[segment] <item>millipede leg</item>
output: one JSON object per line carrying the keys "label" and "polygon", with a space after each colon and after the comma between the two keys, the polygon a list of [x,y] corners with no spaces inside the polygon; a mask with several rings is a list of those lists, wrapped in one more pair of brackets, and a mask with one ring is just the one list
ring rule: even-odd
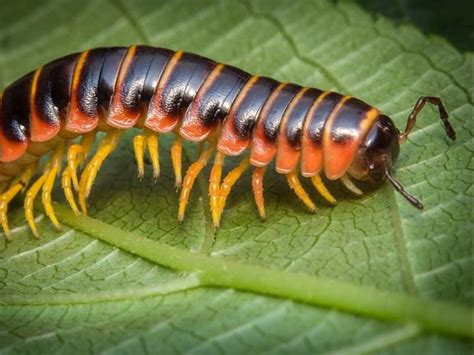
{"label": "millipede leg", "polygon": [[224,179],[221,185],[219,190],[218,209],[218,225],[220,222],[221,216],[223,212],[227,198],[233,186],[236,182],[241,176],[250,166],[250,158],[244,158],[237,167],[230,171]]}
{"label": "millipede leg", "polygon": [[34,213],[33,215],[34,201],[36,196],[44,183],[46,179],[49,168],[50,167],[46,166],[45,170],[41,176],[37,179],[29,189],[26,194],[24,202],[25,215],[28,223],[35,237],[39,238],[39,234],[36,225],[34,221]]}
{"label": "millipede leg", "polygon": [[73,191],[73,186],[76,191],[79,191],[79,184],[77,176],[77,169],[85,160],[96,138],[96,132],[85,133],[80,144],[71,145],[68,150],[66,157],[67,165],[62,174],[61,183],[64,193],[66,199],[71,208],[76,214],[80,213],[76,203]]}
{"label": "millipede leg", "polygon": [[28,223],[35,237],[40,237],[34,220],[34,200],[41,188],[42,190],[42,201],[46,214],[54,224],[56,228],[60,227],[51,204],[51,193],[56,176],[60,169],[64,153],[64,144],[60,144],[52,153],[44,169],[42,174],[27,191],[24,203],[25,215]]}
{"label": "millipede leg", "polygon": [[291,189],[295,192],[298,197],[307,207],[311,212],[315,212],[316,211],[316,207],[302,186],[299,180],[296,170],[293,170],[293,171],[287,174],[286,175],[288,183]]}
{"label": "millipede leg", "polygon": [[211,171],[210,178],[209,192],[210,198],[210,206],[213,223],[214,227],[217,228],[219,227],[219,218],[218,202],[222,171],[225,156],[222,152],[217,152],[215,158],[213,167]]}
{"label": "millipede leg", "polygon": [[7,191],[1,194],[0,195],[0,223],[3,229],[5,236],[8,241],[11,241],[11,234],[8,223],[8,219],[7,215],[8,211],[8,206],[12,199],[22,190],[27,186],[36,169],[36,162],[26,167],[22,174],[11,183]]}
{"label": "millipede leg", "polygon": [[37,163],[33,163],[29,165],[28,165],[19,177],[14,180],[10,186],[10,188],[14,186],[16,184],[21,184],[22,186],[22,190],[20,191],[24,192],[28,186],[35,172],[37,167]]}
{"label": "millipede leg", "polygon": [[9,202],[16,196],[23,186],[20,184],[16,184],[7,191],[0,195],[0,223],[2,226],[5,236],[8,241],[12,240],[11,234],[8,223],[8,219],[7,215]]}
{"label": "millipede leg", "polygon": [[182,180],[182,138],[177,132],[171,148],[171,155],[173,168],[175,176],[175,185],[178,190],[181,186]]}
{"label": "millipede leg", "polygon": [[187,205],[192,188],[196,178],[204,167],[206,166],[211,158],[215,148],[215,146],[210,144],[207,148],[203,149],[197,161],[194,162],[188,169],[185,175],[181,191],[179,201],[178,221],[183,221],[184,217],[185,210]]}
{"label": "millipede leg", "polygon": [[147,141],[148,153],[150,157],[152,165],[153,171],[153,177],[156,181],[158,178],[160,174],[159,153],[159,135],[151,131],[146,131],[145,134]]}
{"label": "millipede leg", "polygon": [[252,189],[254,194],[254,198],[258,209],[259,214],[262,220],[266,220],[266,215],[265,210],[263,192],[263,177],[266,171],[266,167],[256,167],[252,175]]}
{"label": "millipede leg", "polygon": [[343,175],[341,178],[341,181],[346,188],[350,191],[356,195],[360,196],[363,195],[363,192],[356,186],[355,185],[347,175]]}
{"label": "millipede leg", "polygon": [[79,165],[83,163],[91,149],[96,137],[96,132],[91,132],[85,134],[82,139],[80,144],[74,144],[69,147],[66,158],[67,158],[67,168],[71,177],[71,180],[76,191],[79,189],[79,185],[77,175],[77,169]]}
{"label": "millipede leg", "polygon": [[42,201],[46,214],[50,219],[55,227],[59,230],[60,226],[59,221],[58,221],[51,203],[51,194],[54,184],[56,177],[60,171],[63,157],[64,153],[64,146],[62,143],[52,154],[50,167],[48,172],[44,183],[42,187]]}
{"label": "millipede leg", "polygon": [[333,205],[337,203],[337,201],[329,191],[323,182],[319,174],[311,177],[311,180],[316,189],[323,198],[328,202]]}
{"label": "millipede leg", "polygon": [[88,163],[81,176],[79,186],[79,202],[82,211],[85,215],[87,212],[87,208],[86,199],[90,194],[93,183],[102,164],[109,155],[116,147],[123,132],[120,130],[114,130],[108,132],[99,146],[95,155]]}
{"label": "millipede leg", "polygon": [[61,183],[64,193],[66,200],[71,208],[75,214],[80,214],[80,212],[77,206],[73,192],[73,187],[72,183],[73,179],[71,173],[71,169],[67,166],[62,173]]}
{"label": "millipede leg", "polygon": [[146,137],[143,135],[138,135],[134,137],[133,142],[134,151],[135,155],[135,159],[137,164],[138,176],[139,179],[142,180],[144,176],[144,155],[147,143]]}

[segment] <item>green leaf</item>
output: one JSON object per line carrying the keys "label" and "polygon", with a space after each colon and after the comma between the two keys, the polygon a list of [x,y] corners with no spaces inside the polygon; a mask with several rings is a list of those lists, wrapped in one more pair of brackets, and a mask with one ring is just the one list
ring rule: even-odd
{"label": "green leaf", "polygon": [[[215,234],[209,221],[207,189],[208,169],[196,182],[184,224],[176,223],[177,199],[169,156],[170,136],[161,140],[162,178],[154,185],[149,169],[143,183],[137,180],[130,139],[135,132],[130,132],[100,172],[89,201],[91,219],[74,217],[61,206],[56,209],[65,226],[62,232],[54,231],[49,221],[38,212],[42,240],[34,240],[24,222],[21,200],[11,206],[10,223],[15,229],[14,242],[5,245],[0,254],[0,350],[4,353],[30,352],[61,353],[107,352],[218,353],[268,352],[279,353],[467,353],[472,351],[472,322],[473,288],[472,223],[473,89],[473,53],[461,53],[440,37],[426,36],[412,26],[396,26],[386,18],[372,16],[353,3],[270,1],[247,2],[175,1],[158,4],[150,1],[81,1],[51,0],[44,3],[19,0],[6,4],[0,13],[0,87],[50,59],[89,47],[143,43],[197,52],[255,73],[354,95],[384,110],[401,128],[418,95],[440,95],[445,101],[459,137],[454,143],[447,139],[434,109],[425,109],[398,160],[396,174],[410,192],[423,199],[425,211],[416,211],[386,185],[356,200],[333,185],[340,203],[330,208],[311,192],[320,207],[316,215],[308,214],[275,172],[266,174],[265,191],[268,220],[262,223],[256,216],[248,173],[234,188],[223,217],[221,229]],[[188,144],[184,161],[186,166],[197,157],[196,147]],[[54,200],[65,205],[59,188]],[[451,320],[452,327],[431,326]],[[239,160],[230,158],[227,169]]]}

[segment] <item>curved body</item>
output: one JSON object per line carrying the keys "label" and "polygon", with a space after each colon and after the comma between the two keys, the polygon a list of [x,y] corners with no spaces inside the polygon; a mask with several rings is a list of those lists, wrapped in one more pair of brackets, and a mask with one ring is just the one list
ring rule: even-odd
{"label": "curved body", "polygon": [[266,166],[276,156],[276,170],[281,173],[290,173],[300,162],[303,176],[314,176],[323,169],[329,179],[338,179],[349,169],[362,139],[380,115],[379,111],[358,99],[315,89],[304,88],[294,84],[282,84],[270,78],[253,76],[232,66],[218,64],[211,60],[191,53],[175,52],[160,48],[138,46],[129,48],[99,48],[58,59],[24,76],[4,90],[1,108],[1,134],[0,159],[2,163],[17,161],[27,152],[32,143],[47,142],[59,135],[66,139],[98,129],[140,127],[146,127],[158,133],[167,133],[179,128],[179,134],[187,140],[197,142],[207,139],[212,131],[219,126],[218,150],[228,155],[238,155],[250,147],[251,165]]}
{"label": "curved body", "polygon": [[[147,148],[151,159],[155,179],[159,174],[158,134],[173,132],[176,136],[171,151],[177,186],[182,186],[178,218],[181,222],[195,178],[215,153],[215,160],[210,179],[210,202],[214,224],[217,228],[229,190],[246,168],[254,166],[252,185],[260,216],[265,217],[263,202],[263,175],[268,164],[274,159],[277,172],[286,175],[289,185],[311,211],[317,209],[298,180],[298,174],[309,177],[321,195],[331,203],[336,202],[319,177],[322,173],[330,180],[340,179],[353,193],[362,193],[348,178],[381,182],[385,177],[417,207],[422,204],[404,191],[388,171],[398,154],[399,147],[413,127],[417,114],[426,102],[437,104],[448,134],[454,140],[454,131],[447,120],[447,114],[439,98],[421,97],[411,114],[405,132],[400,136],[391,119],[372,106],[356,98],[253,75],[239,69],[190,53],[146,46],[94,48],[60,58],[29,73],[7,87],[0,96],[0,223],[9,238],[9,229],[6,215],[8,204],[21,190],[26,188],[35,172],[40,157],[51,152],[42,174],[29,189],[25,199],[26,217],[33,231],[37,235],[33,217],[33,200],[40,190],[47,215],[58,226],[51,203],[51,192],[56,176],[62,171],[62,186],[71,208],[79,214],[73,190],[77,192],[82,213],[87,211],[86,200],[101,164],[115,148],[123,130],[133,127],[143,129],[143,134],[136,136],[133,142],[140,178],[144,173],[143,157]],[[207,142],[198,160],[190,166],[183,181],[181,177],[181,139],[196,142]],[[225,156],[241,155],[247,149],[250,154],[221,182],[221,171]],[[84,162],[99,130],[107,133],[78,180],[76,172],[79,165]],[[83,136],[81,144],[72,143],[77,136]],[[62,170],[63,157],[67,159],[67,167]]]}

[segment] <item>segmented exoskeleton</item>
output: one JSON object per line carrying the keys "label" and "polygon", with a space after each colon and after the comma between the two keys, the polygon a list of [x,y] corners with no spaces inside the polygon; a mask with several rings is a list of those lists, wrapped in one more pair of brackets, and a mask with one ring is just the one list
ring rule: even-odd
{"label": "segmented exoskeleton", "polygon": [[[177,187],[181,187],[178,218],[181,222],[195,178],[214,156],[214,164],[211,171],[209,192],[213,224],[218,227],[227,197],[233,185],[246,169],[253,165],[252,186],[260,217],[264,218],[263,181],[266,166],[274,159],[277,172],[285,175],[291,188],[312,212],[317,209],[301,185],[298,172],[309,178],[322,196],[331,204],[337,202],[320,179],[323,172],[329,180],[340,179],[347,188],[358,195],[362,193],[350,180],[369,180],[377,184],[385,178],[416,207],[422,208],[421,203],[405,191],[389,171],[398,154],[399,144],[404,141],[412,129],[418,113],[426,102],[437,105],[448,136],[455,140],[455,132],[448,121],[448,115],[440,99],[435,97],[420,97],[410,116],[405,131],[401,134],[388,117],[375,108],[353,97],[277,81],[267,77],[253,76],[242,70],[190,53],[146,46],[96,48],[60,58],[26,75],[6,88],[0,96],[0,184],[3,192],[0,196],[0,220],[7,239],[11,238],[7,217],[7,205],[22,190],[27,190],[24,205],[27,220],[34,234],[38,235],[33,216],[33,201],[41,189],[45,211],[55,226],[59,226],[51,202],[51,192],[57,175],[62,171],[61,180],[67,201],[76,213],[87,213],[87,199],[101,164],[114,149],[125,129],[135,127],[143,130],[133,141],[139,176],[144,175],[144,153],[148,150],[155,179],[159,176],[159,134],[173,132],[175,136],[171,152]],[[194,142],[206,142],[197,161],[188,168],[183,181],[181,177],[182,139]],[[221,174],[225,156],[241,155],[245,150],[249,150],[248,156],[222,180]],[[40,157],[49,153],[49,158],[40,176],[29,186]],[[93,157],[85,161],[98,131],[106,132]],[[78,165],[87,162],[79,180],[77,176]],[[72,143],[77,136],[82,136],[81,143]],[[63,170],[62,163],[65,156],[67,163]]]}

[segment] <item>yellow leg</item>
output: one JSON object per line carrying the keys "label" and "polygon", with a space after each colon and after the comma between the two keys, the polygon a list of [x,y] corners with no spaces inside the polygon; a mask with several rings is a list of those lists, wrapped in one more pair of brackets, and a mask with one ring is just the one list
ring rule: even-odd
{"label": "yellow leg", "polygon": [[316,207],[302,186],[299,180],[296,170],[292,171],[286,175],[288,183],[291,189],[295,192],[298,197],[307,207],[311,212],[315,212],[316,211]]}
{"label": "yellow leg", "polygon": [[63,157],[64,153],[64,145],[61,144],[53,153],[51,159],[50,169],[48,173],[45,181],[42,187],[42,202],[45,209],[45,214],[49,217],[53,224],[57,229],[60,229],[60,225],[54,212],[51,201],[51,195],[54,184],[56,177],[60,171]]}
{"label": "yellow leg", "polygon": [[327,201],[331,204],[336,205],[337,201],[332,195],[326,187],[323,182],[320,176],[316,175],[310,178],[313,184],[321,196]]}
{"label": "yellow leg", "polygon": [[60,144],[52,153],[44,169],[42,174],[27,191],[24,203],[25,215],[28,223],[35,237],[40,237],[34,220],[34,200],[40,189],[42,189],[42,201],[46,214],[57,228],[61,228],[55,214],[51,202],[51,194],[57,174],[60,170],[64,152],[64,144]]}
{"label": "yellow leg", "polygon": [[79,189],[79,184],[77,176],[77,167],[84,162],[95,140],[96,132],[91,132],[84,135],[80,144],[71,145],[68,150],[66,158],[67,162],[67,165],[62,174],[61,184],[67,201],[72,209],[76,214],[80,213],[76,203],[73,191],[73,187],[77,192]]}
{"label": "yellow leg", "polygon": [[63,172],[61,181],[65,196],[68,203],[73,211],[76,215],[80,214],[80,212],[77,206],[73,192],[73,188],[72,181],[73,181],[71,173],[71,169],[67,166]]}
{"label": "yellow leg", "polygon": [[356,195],[360,196],[364,194],[363,193],[350,179],[349,176],[345,175],[344,174],[341,178],[341,181],[346,188],[350,191]]}
{"label": "yellow leg", "polygon": [[95,140],[96,132],[91,132],[84,135],[82,139],[80,144],[74,144],[69,147],[67,154],[67,168],[64,170],[69,170],[69,174],[74,187],[76,191],[79,189],[79,185],[77,175],[77,169],[85,160]]}
{"label": "yellow leg", "polygon": [[175,176],[175,185],[178,190],[181,186],[182,180],[182,137],[178,134],[180,133],[176,133],[175,139],[172,145],[171,150],[171,155],[173,168]]}
{"label": "yellow leg", "polygon": [[87,208],[86,199],[90,194],[93,183],[102,164],[109,155],[116,147],[123,132],[120,130],[113,130],[108,132],[99,146],[95,155],[88,163],[81,176],[79,184],[79,202],[81,209],[84,214],[87,214]]}
{"label": "yellow leg", "polygon": [[145,135],[138,135],[134,137],[133,142],[135,157],[137,163],[138,177],[141,181],[142,180],[144,176],[144,155],[147,143],[147,141]]}
{"label": "yellow leg", "polygon": [[0,183],[0,194],[1,194],[7,191],[10,184],[6,181]]}
{"label": "yellow leg", "polygon": [[8,188],[4,193],[0,194],[0,223],[3,229],[5,236],[8,241],[11,241],[11,234],[8,223],[8,219],[7,215],[8,211],[8,205],[11,201],[21,190],[25,189],[34,173],[36,169],[36,162],[26,167],[22,174],[18,178],[14,179]]}
{"label": "yellow leg", "polygon": [[217,223],[220,224],[220,220],[224,209],[227,198],[233,186],[236,182],[241,176],[250,166],[250,158],[244,158],[237,167],[230,171],[224,179],[221,185],[219,190],[218,209]]}
{"label": "yellow leg", "polygon": [[219,227],[219,212],[218,207],[219,193],[221,180],[222,170],[225,156],[222,152],[217,152],[215,158],[213,167],[211,171],[210,178],[209,192],[210,198],[210,206],[213,223],[214,227],[217,228]]}
{"label": "yellow leg", "polygon": [[23,187],[21,191],[24,192],[28,186],[37,168],[37,163],[33,163],[29,165],[28,165],[19,177],[14,180],[13,181],[10,186],[10,189],[15,184],[20,183]]}
{"label": "yellow leg", "polygon": [[159,153],[159,135],[151,131],[146,131],[145,134],[147,139],[147,143],[146,144],[148,148],[148,152],[150,157],[153,169],[153,176],[156,182],[160,174]]}
{"label": "yellow leg", "polygon": [[252,175],[252,189],[254,194],[254,198],[257,206],[260,217],[264,220],[266,219],[266,215],[265,210],[263,192],[263,177],[266,171],[266,167],[256,167]]}
{"label": "yellow leg", "polygon": [[39,238],[39,234],[34,220],[33,207],[34,209],[34,200],[39,191],[46,180],[48,166],[43,173],[33,184],[29,189],[26,194],[24,202],[25,215],[28,223],[35,237]]}
{"label": "yellow leg", "polygon": [[194,162],[188,169],[185,175],[181,191],[179,201],[178,221],[182,222],[184,218],[184,215],[191,191],[196,178],[204,167],[206,166],[211,158],[215,148],[215,146],[210,144],[207,148],[203,149],[197,161]]}

